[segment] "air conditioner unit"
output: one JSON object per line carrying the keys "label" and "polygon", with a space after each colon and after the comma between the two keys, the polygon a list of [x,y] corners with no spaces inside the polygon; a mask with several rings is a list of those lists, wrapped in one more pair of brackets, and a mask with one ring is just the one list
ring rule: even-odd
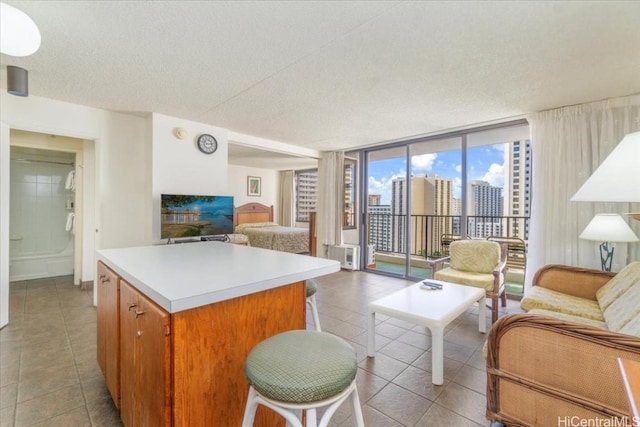
{"label": "air conditioner unit", "polygon": [[341,268],[352,270],[359,270],[360,259],[359,254],[359,246],[355,245],[337,245],[335,246],[330,246],[328,255],[329,259],[335,260],[340,262]]}

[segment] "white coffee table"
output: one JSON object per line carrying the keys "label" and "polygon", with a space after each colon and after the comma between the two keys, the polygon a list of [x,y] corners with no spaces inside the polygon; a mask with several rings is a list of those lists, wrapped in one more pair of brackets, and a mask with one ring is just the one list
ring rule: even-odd
{"label": "white coffee table", "polygon": [[445,327],[453,320],[477,302],[479,307],[479,332],[486,333],[485,293],[484,289],[433,280],[428,281],[442,284],[442,290],[431,290],[420,288],[422,281],[375,301],[369,303],[368,338],[368,346],[367,353],[369,357],[375,357],[375,317],[376,313],[384,314],[388,316],[425,326],[431,331],[432,343],[432,382],[437,385],[443,384],[443,337]]}

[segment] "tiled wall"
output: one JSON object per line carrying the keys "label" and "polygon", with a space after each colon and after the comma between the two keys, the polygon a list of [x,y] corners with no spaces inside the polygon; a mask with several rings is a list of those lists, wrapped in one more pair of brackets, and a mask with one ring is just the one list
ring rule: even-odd
{"label": "tiled wall", "polygon": [[62,252],[68,245],[72,237],[71,233],[65,230],[68,212],[73,212],[64,205],[69,201],[74,202],[74,193],[65,189],[65,181],[73,166],[40,162],[26,162],[15,159],[46,160],[67,163],[74,162],[74,154],[16,147],[11,147],[10,192],[10,258],[19,258],[24,256],[39,255]]}

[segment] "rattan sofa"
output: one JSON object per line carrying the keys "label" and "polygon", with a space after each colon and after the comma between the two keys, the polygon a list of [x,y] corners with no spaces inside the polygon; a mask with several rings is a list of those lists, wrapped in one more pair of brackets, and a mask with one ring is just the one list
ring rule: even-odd
{"label": "rattan sofa", "polygon": [[[555,265],[545,267],[536,273],[532,288],[526,294],[534,294],[533,302],[525,296],[521,305],[529,313],[507,315],[498,320],[489,332],[487,343],[487,419],[509,425],[522,426],[599,425],[625,425],[623,421],[631,422],[630,411],[617,361],[618,357],[640,361],[640,306],[637,302],[640,294],[640,261],[629,265],[616,277],[612,274],[594,270]],[[604,321],[592,319],[580,315],[596,316],[597,312],[581,313],[578,304],[562,302],[563,296],[585,300],[590,309],[600,308]],[[549,301],[544,301],[545,295],[551,295]],[[575,424],[577,421],[592,424]]]}

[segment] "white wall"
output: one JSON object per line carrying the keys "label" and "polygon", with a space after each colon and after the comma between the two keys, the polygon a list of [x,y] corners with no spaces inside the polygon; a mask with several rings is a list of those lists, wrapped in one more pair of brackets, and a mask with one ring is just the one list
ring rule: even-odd
{"label": "white wall", "polygon": [[[85,184],[94,183],[95,187],[87,193],[99,194],[94,198],[91,194],[84,200],[87,213],[84,217],[83,232],[83,258],[88,268],[83,268],[83,281],[93,280],[95,268],[94,249],[141,245],[150,242],[150,229],[148,219],[151,215],[150,202],[144,197],[145,173],[150,164],[144,156],[145,142],[145,118],[106,111],[34,96],[23,98],[1,93],[0,100],[1,121],[3,125],[0,153],[8,153],[0,156],[0,187],[1,197],[8,197],[9,146],[10,142],[8,129],[18,129],[47,134],[66,136],[95,141],[95,151],[89,143],[84,146],[85,155],[94,156],[85,159],[85,168],[95,162],[95,183],[92,177],[85,177]],[[3,268],[0,274],[0,281],[8,280],[8,272]],[[0,247],[4,246],[9,234],[2,232]],[[8,218],[0,217],[1,228],[8,227]],[[0,253],[1,264],[9,253]]]}
{"label": "white wall", "polygon": [[[233,195],[229,188],[227,167],[228,147],[228,133],[225,129],[154,113],[151,116],[152,142],[152,186],[151,190],[153,207],[152,221],[152,234],[154,243],[160,241],[160,194],[226,195]],[[196,141],[197,137],[205,133],[214,136],[218,143],[217,151],[212,154],[204,154],[197,147]],[[187,131],[188,136],[184,139],[177,138],[175,134],[175,128],[182,128]]]}
{"label": "white wall", "polygon": [[0,328],[4,327],[8,322],[9,314],[9,235],[9,213],[10,173],[9,169],[10,161],[10,127],[0,120]]}
{"label": "white wall", "polygon": [[150,240],[150,228],[151,205],[150,198],[145,196],[146,178],[150,175],[147,171],[150,166],[146,153],[146,119],[34,96],[22,98],[9,95],[3,92],[0,96],[0,130],[0,307],[0,327],[8,323],[9,204],[10,128],[84,139],[84,168],[96,166],[94,176],[85,176],[84,183],[89,186],[93,185],[84,201],[85,211],[83,217],[83,281],[92,281],[95,276],[95,249],[121,247],[147,244]]}
{"label": "white wall", "polygon": [[[274,205],[274,219],[277,223],[278,211],[278,203],[279,176],[278,171],[267,169],[255,168],[233,165],[229,165],[228,173],[229,193],[234,196],[234,203],[236,207],[250,202],[260,203],[269,206]],[[261,196],[247,196],[247,176],[260,177],[262,186],[261,191]]]}
{"label": "white wall", "polygon": [[[164,193],[195,193],[229,195],[234,196],[236,206],[253,201],[276,207],[278,195],[278,171],[266,169],[229,166],[227,162],[229,132],[225,129],[157,114],[142,117],[103,110],[35,96],[22,98],[0,92],[0,226],[0,327],[8,322],[9,202],[9,164],[10,129],[16,129],[83,139],[84,184],[87,188],[83,198],[84,204],[82,230],[83,237],[82,282],[95,279],[95,249],[149,245],[159,233],[159,194]],[[287,152],[318,158],[318,151],[231,132],[234,141],[258,147],[270,146],[277,151]],[[217,152],[211,155],[202,154],[195,145],[195,138],[202,133],[210,133],[217,138],[219,146]],[[247,176],[258,176],[262,178],[262,194],[258,197],[246,195]],[[176,139],[173,132],[176,127],[184,127],[190,136],[183,140]]]}

